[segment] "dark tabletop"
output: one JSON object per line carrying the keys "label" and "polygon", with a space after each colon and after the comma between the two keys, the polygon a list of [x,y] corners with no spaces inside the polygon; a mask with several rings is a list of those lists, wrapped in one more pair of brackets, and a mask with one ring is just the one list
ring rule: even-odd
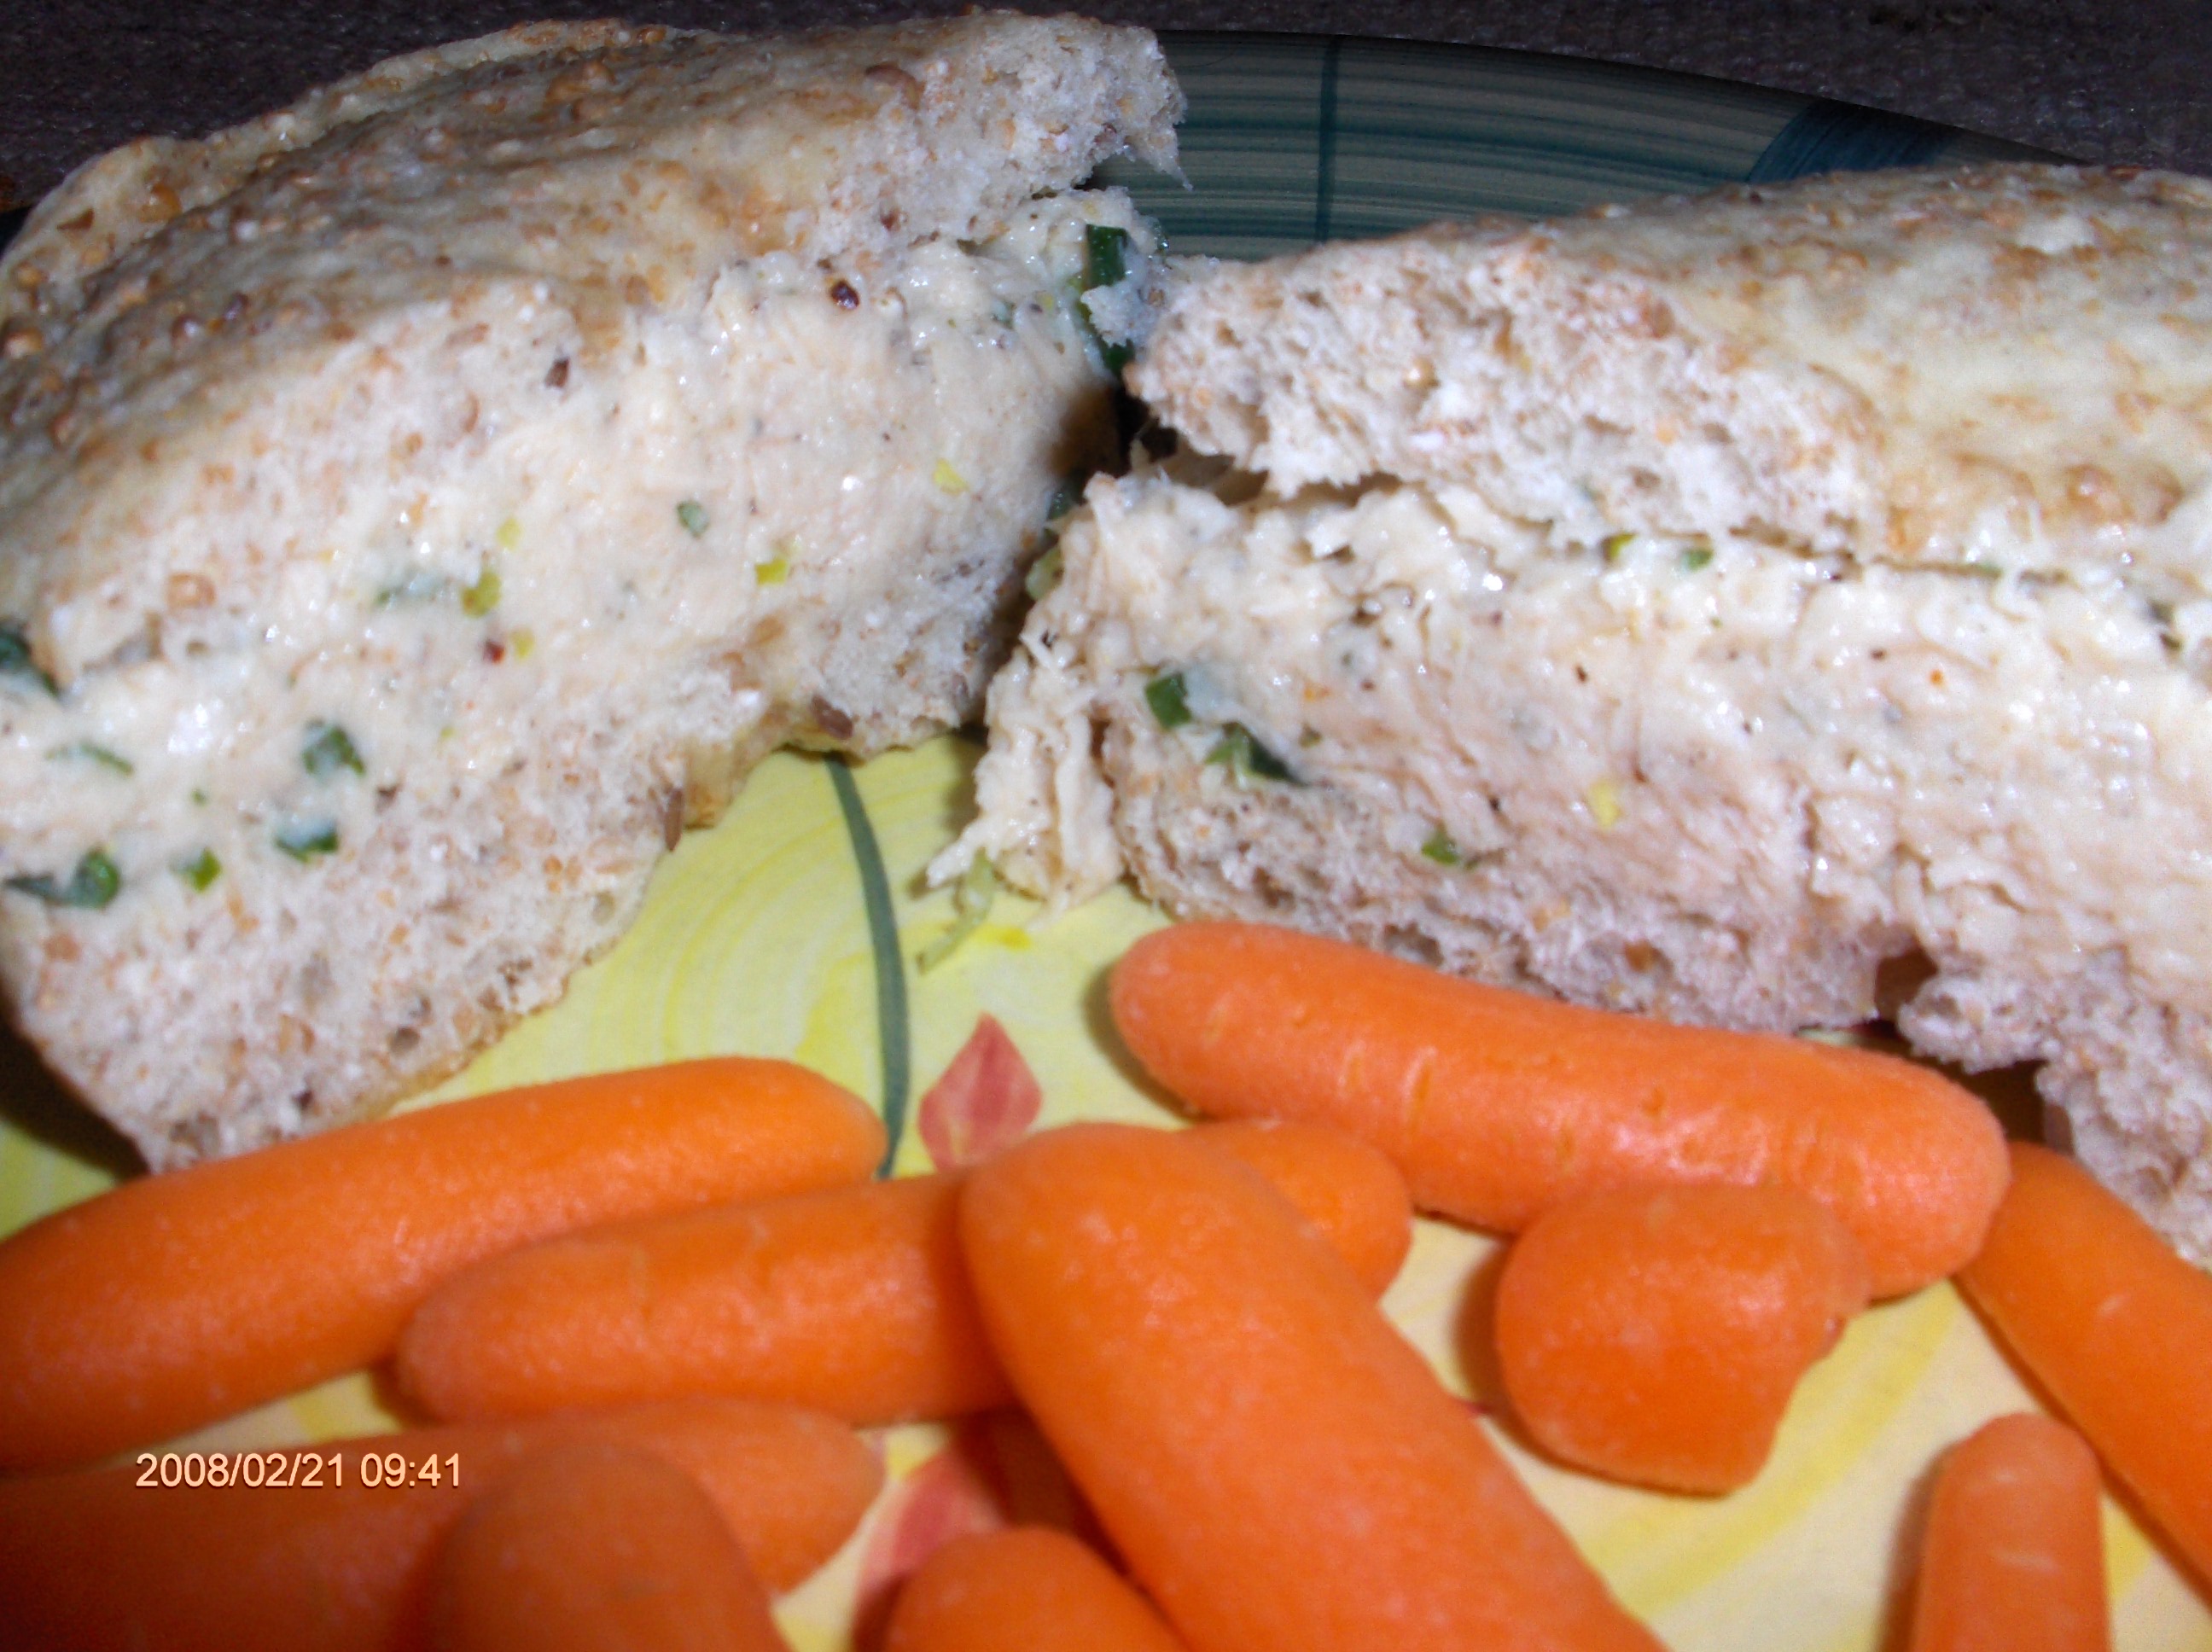
{"label": "dark tabletop", "polygon": [[[1562,53],[1715,76],[1915,115],[2093,161],[2212,171],[2212,0],[1220,0],[1175,3],[1092,4],[1093,15],[1161,27],[1382,35]],[[960,11],[965,0],[847,0],[822,6],[771,0],[0,0],[0,210],[33,200],[76,162],[143,131],[193,135],[284,102],[304,88],[394,53],[537,17],[608,15],[742,31]]]}

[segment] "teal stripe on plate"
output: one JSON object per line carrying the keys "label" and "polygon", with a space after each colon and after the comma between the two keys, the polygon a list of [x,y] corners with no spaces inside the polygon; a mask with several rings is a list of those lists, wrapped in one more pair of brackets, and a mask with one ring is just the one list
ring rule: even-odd
{"label": "teal stripe on plate", "polygon": [[2057,161],[2062,155],[1901,115],[1824,99],[1808,105],[1776,136],[1747,175],[1747,182],[1777,182],[1826,172],[1877,170],[1890,167],[1996,160]]}
{"label": "teal stripe on plate", "polygon": [[1741,179],[1806,103],[1802,97],[1668,74],[1530,54],[1370,40],[1346,41],[1338,76],[1331,226],[1336,236],[1381,235],[1441,218],[1498,213],[1530,217],[1570,213],[1607,200],[1700,191]]}
{"label": "teal stripe on plate", "polygon": [[1315,37],[1183,33],[1163,35],[1162,46],[1189,100],[1189,113],[1179,130],[1179,149],[1190,189],[1127,159],[1107,163],[1099,181],[1121,184],[1165,233],[1171,250],[1235,258],[1257,258],[1312,244],[1316,225],[1327,39]]}
{"label": "teal stripe on plate", "polygon": [[1250,259],[1299,249],[1319,240],[1389,234],[1442,218],[1562,215],[1603,202],[1873,166],[2008,158],[2054,158],[2020,146],[1876,111],[1716,80],[1534,53],[1366,39],[1192,33],[1163,34],[1162,46],[1191,102],[1180,141],[1188,188],[1124,160],[1102,169],[1099,180],[1127,186],[1177,252]]}

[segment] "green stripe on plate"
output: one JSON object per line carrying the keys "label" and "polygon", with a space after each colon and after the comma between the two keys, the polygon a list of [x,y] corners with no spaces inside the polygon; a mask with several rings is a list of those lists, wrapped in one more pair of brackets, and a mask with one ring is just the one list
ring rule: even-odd
{"label": "green stripe on plate", "polygon": [[882,1084],[881,1114],[888,1141],[878,1175],[889,1176],[901,1143],[910,1086],[909,1015],[903,960],[887,875],[876,835],[848,762],[835,754],[824,762],[848,834],[860,881],[874,966]]}

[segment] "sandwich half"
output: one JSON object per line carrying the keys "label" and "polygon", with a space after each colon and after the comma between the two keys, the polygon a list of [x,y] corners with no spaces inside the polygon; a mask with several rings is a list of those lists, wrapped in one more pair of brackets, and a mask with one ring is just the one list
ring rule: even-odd
{"label": "sandwich half", "polygon": [[11,1017],[58,1072],[160,1167],[228,1152],[370,1112],[453,1070],[620,935],[683,826],[713,817],[750,762],[782,742],[867,754],[975,716],[1058,490],[1115,450],[1115,343],[1147,314],[1150,234],[1123,195],[1076,187],[1118,150],[1170,167],[1181,99],[1149,34],[1073,20],[971,15],[957,21],[774,39],[603,25],[537,25],[395,60],[204,142],[146,140],[89,163],[40,207],[0,264],[0,979]]}
{"label": "sandwich half", "polygon": [[1545,225],[1469,223],[1200,274],[1178,293],[1131,376],[1180,451],[1091,489],[1062,541],[1063,573],[992,692],[978,821],[936,867],[945,877],[985,853],[1017,884],[1066,902],[1124,873],[1175,914],[1267,920],[1348,938],[1480,978],[1686,1021],[1783,1031],[1890,1016],[1917,1049],[1976,1069],[2033,1060],[2082,1160],[2200,1262],[2212,1256],[2212,183],[2160,173],[2015,167],[1848,176],[1643,203]]}

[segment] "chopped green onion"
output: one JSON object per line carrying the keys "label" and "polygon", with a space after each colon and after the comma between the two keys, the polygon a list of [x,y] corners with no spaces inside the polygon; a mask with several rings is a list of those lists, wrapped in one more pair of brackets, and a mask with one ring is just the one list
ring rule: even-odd
{"label": "chopped green onion", "polygon": [[1162,729],[1171,730],[1186,725],[1194,720],[1187,702],[1184,679],[1179,671],[1155,677],[1144,689],[1144,697]]}
{"label": "chopped green onion", "polygon": [[53,906],[97,910],[108,905],[120,890],[123,878],[106,850],[95,848],[81,858],[66,883],[50,875],[19,876],[7,879],[6,887]]}
{"label": "chopped green onion", "polygon": [[197,855],[175,863],[171,869],[195,892],[204,892],[221,875],[222,869],[220,860],[210,848],[203,847]]}
{"label": "chopped green onion", "polygon": [[754,571],[757,585],[763,586],[780,586],[788,578],[790,565],[787,558],[780,555],[771,560],[754,565]]}
{"label": "chopped green onion", "polygon": [[1082,287],[1085,290],[1116,285],[1127,277],[1127,254],[1130,239],[1128,231],[1117,226],[1093,223],[1085,226],[1085,257]]}
{"label": "chopped green onion", "polygon": [[[1127,252],[1130,238],[1127,229],[1103,224],[1090,224],[1085,227],[1085,264],[1080,286],[1082,292],[1114,286],[1127,278]],[[1098,347],[1102,360],[1108,371],[1117,377],[1133,358],[1133,348],[1126,343],[1109,343],[1098,337],[1086,307],[1079,302],[1074,306],[1076,315]]]}
{"label": "chopped green onion", "polygon": [[1609,564],[1616,563],[1620,561],[1629,545],[1636,537],[1633,532],[1623,531],[1608,536],[1600,543],[1605,561]]}
{"label": "chopped green onion", "polygon": [[110,749],[94,742],[82,740],[51,750],[46,756],[52,760],[84,760],[125,775],[134,774],[134,767],[129,761]]}
{"label": "chopped green onion", "polygon": [[1024,590],[1032,600],[1042,600],[1055,587],[1060,580],[1063,566],[1063,554],[1060,545],[1055,542],[1030,566],[1024,577]]}
{"label": "chopped green onion", "polygon": [[483,617],[497,607],[501,597],[501,581],[496,568],[487,562],[476,581],[463,590],[461,602],[464,612],[471,617]]}
{"label": "chopped green onion", "polygon": [[1207,763],[1224,763],[1239,780],[1248,777],[1295,783],[1295,778],[1290,768],[1240,723],[1229,724],[1206,759]]}
{"label": "chopped green onion", "polygon": [[1681,553],[1680,564],[1684,571],[1694,573],[1702,569],[1711,562],[1714,554],[1711,546],[1697,545],[1686,549]]}
{"label": "chopped green onion", "polygon": [[58,690],[53,678],[35,663],[27,635],[19,626],[12,623],[0,623],[0,677],[21,677],[35,683],[51,695],[58,697]]}
{"label": "chopped green onion", "polygon": [[994,867],[984,853],[978,851],[954,889],[955,920],[951,926],[917,954],[917,967],[925,973],[942,962],[983,925],[997,891],[997,879]]}
{"label": "chopped green onion", "polygon": [[307,724],[306,743],[302,750],[302,764],[308,774],[319,779],[327,779],[342,768],[350,769],[357,774],[365,774],[365,766],[347,732],[337,724],[319,720]]}
{"label": "chopped green onion", "polygon": [[1463,856],[1454,841],[1442,828],[1438,826],[1419,848],[1423,856],[1443,866],[1455,867],[1463,864]]}
{"label": "chopped green onion", "polygon": [[451,584],[445,576],[425,570],[416,570],[398,583],[380,589],[374,598],[374,606],[386,609],[396,604],[427,602],[443,598]]}
{"label": "chopped green onion", "polygon": [[702,504],[696,501],[686,499],[675,506],[675,514],[683,529],[695,538],[702,536],[709,525],[709,516]]}
{"label": "chopped green onion", "polygon": [[335,853],[340,842],[336,822],[325,817],[313,819],[288,821],[278,828],[272,839],[278,850],[304,864],[321,855]]}

